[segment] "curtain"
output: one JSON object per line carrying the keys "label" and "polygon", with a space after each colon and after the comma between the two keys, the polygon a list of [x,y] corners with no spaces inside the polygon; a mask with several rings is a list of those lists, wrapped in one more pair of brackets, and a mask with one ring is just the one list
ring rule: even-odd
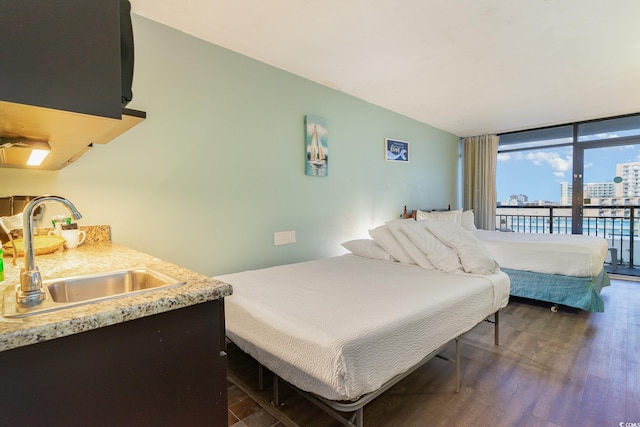
{"label": "curtain", "polygon": [[496,186],[496,176],[497,156],[499,137],[494,134],[462,138],[462,167],[463,195],[463,210],[473,209],[476,227],[487,230],[495,230],[495,214],[497,201]]}

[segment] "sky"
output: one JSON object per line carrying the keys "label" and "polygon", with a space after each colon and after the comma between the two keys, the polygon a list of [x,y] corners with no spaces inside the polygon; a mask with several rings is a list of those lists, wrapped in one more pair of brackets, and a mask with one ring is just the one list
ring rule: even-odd
{"label": "sky", "polygon": [[[497,168],[497,198],[499,202],[507,200],[511,194],[523,194],[527,196],[529,201],[560,201],[560,182],[572,182],[572,167],[573,163],[572,148],[569,146],[499,154]],[[640,161],[640,146],[635,145],[620,146],[585,150],[584,159],[585,166],[584,177],[584,183],[603,182],[612,182],[616,174],[616,164]]]}

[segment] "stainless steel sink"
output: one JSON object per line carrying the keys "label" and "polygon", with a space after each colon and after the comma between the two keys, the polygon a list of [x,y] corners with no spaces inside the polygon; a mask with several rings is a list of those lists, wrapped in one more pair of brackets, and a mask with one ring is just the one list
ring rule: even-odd
{"label": "stainless steel sink", "polygon": [[16,291],[20,286],[8,287],[4,294],[3,317],[23,317],[106,300],[164,289],[185,284],[158,271],[143,267],[91,275],[68,277],[43,281],[43,285],[46,295],[46,299],[38,305],[27,307],[17,304],[16,299]]}

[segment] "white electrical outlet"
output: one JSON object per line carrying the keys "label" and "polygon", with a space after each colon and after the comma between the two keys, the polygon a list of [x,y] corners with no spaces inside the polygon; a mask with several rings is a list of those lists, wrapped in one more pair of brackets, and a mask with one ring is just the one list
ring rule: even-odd
{"label": "white electrical outlet", "polygon": [[291,231],[274,232],[274,245],[282,245],[294,243],[296,242],[295,233],[294,229]]}

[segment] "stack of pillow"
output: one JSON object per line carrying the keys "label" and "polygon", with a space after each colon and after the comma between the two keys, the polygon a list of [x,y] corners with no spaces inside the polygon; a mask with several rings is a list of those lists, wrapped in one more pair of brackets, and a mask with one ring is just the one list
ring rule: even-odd
{"label": "stack of pillow", "polygon": [[485,275],[499,272],[499,266],[487,249],[471,232],[476,230],[473,211],[456,210],[443,212],[429,212],[417,211],[416,220],[410,219],[395,220],[368,231],[372,239],[363,239],[348,241],[341,245],[354,254],[365,257],[408,264],[415,264],[427,270],[439,270],[449,273],[462,272]]}

